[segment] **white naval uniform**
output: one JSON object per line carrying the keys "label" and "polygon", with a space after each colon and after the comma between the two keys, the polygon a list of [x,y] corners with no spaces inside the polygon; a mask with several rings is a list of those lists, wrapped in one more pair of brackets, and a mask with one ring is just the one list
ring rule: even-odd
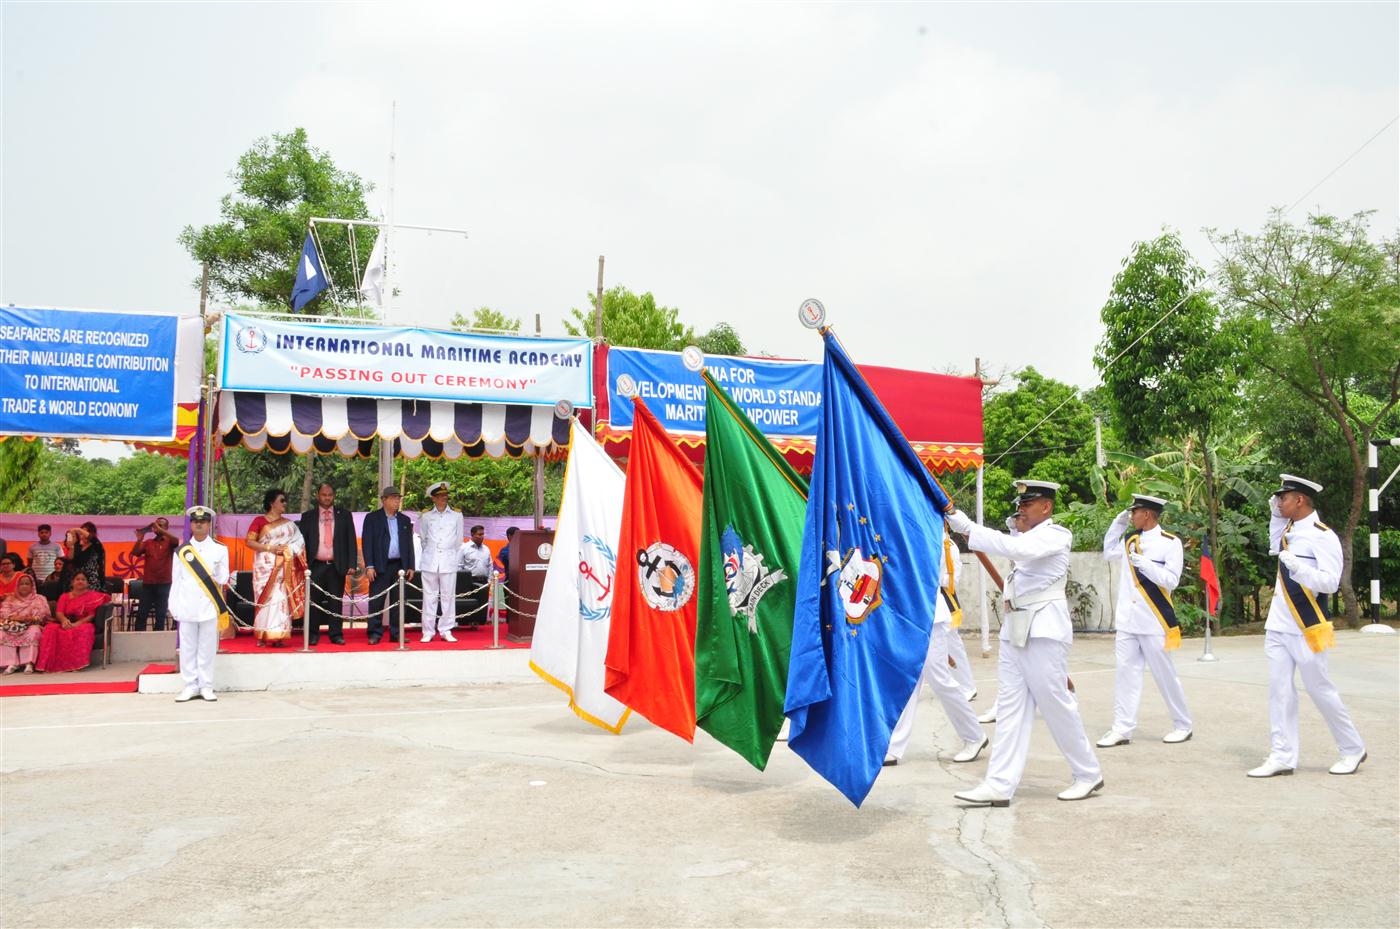
{"label": "white naval uniform", "polygon": [[459,554],[463,539],[463,515],[458,511],[450,508],[440,511],[433,507],[422,514],[419,520],[421,547],[419,566],[423,589],[422,634],[427,637],[451,631],[455,626],[455,597]]}
{"label": "white naval uniform", "polygon": [[[1324,718],[1342,756],[1359,756],[1365,752],[1364,743],[1328,674],[1326,652],[1313,653],[1290,610],[1281,579],[1277,579],[1265,627],[1265,650],[1269,671],[1269,702],[1271,737],[1270,759],[1289,768],[1296,768],[1299,760],[1298,699],[1294,684],[1294,672],[1296,668],[1311,699]],[[1343,560],[1342,549],[1336,534],[1322,523],[1315,512],[1295,522],[1275,515],[1270,521],[1270,553],[1279,553],[1286,532],[1287,550],[1302,560],[1298,569],[1290,573],[1298,584],[1312,591],[1318,599],[1339,589]]]}
{"label": "white naval uniform", "polygon": [[969,658],[965,648],[960,628],[954,628],[950,626],[948,638],[948,655],[956,662],[956,667],[951,669],[956,680],[965,697],[970,700],[977,690]]}
{"label": "white naval uniform", "polygon": [[[169,596],[169,612],[179,622],[178,647],[181,676],[185,687],[200,690],[213,688],[213,666],[219,643],[219,634],[216,609],[199,581],[177,555],[172,566],[172,581]],[[222,587],[230,577],[228,549],[211,536],[200,542],[192,539],[189,543],[199,554],[214,581]]]}
{"label": "white naval uniform", "polygon": [[[999,639],[996,727],[985,783],[1005,798],[1013,796],[1024,772],[1036,710],[1042,715],[1058,747],[1069,764],[1075,781],[1093,784],[1101,779],[1101,770],[1080,718],[1077,702],[1067,687],[1067,662],[1073,634],[1067,603],[1061,596],[1038,607],[1030,626],[1030,636],[1024,648],[1011,643],[1010,623],[1002,623]],[[1005,596],[1014,603],[1053,586],[1067,575],[1072,533],[1049,518],[1025,533],[1003,533],[975,524],[968,535],[970,549],[1010,558],[1015,566],[1006,584]]]}
{"label": "white naval uniform", "polygon": [[[978,742],[985,736],[975,713],[947,662],[951,640],[958,637],[951,625],[952,614],[942,594],[937,599],[934,622],[926,659],[918,683],[894,728],[887,755],[901,760],[912,738],[919,700],[924,683],[928,685],[941,702],[956,733],[963,742]],[[954,584],[961,569],[961,563],[954,548],[953,564]],[[945,532],[944,546],[952,545],[951,541]]]}
{"label": "white naval uniform", "polygon": [[[1149,669],[1171,715],[1174,727],[1185,731],[1193,728],[1182,687],[1169,651],[1165,650],[1166,632],[1154,611],[1137,588],[1130,561],[1125,554],[1124,537],[1129,527],[1129,514],[1125,511],[1116,518],[1105,535],[1103,553],[1105,560],[1118,563],[1120,576],[1115,609],[1115,701],[1113,731],[1129,737],[1136,730],[1145,666]],[[1156,526],[1138,533],[1141,554],[1151,562],[1141,570],[1144,576],[1171,592],[1178,586],[1183,567],[1183,547],[1180,539]]]}

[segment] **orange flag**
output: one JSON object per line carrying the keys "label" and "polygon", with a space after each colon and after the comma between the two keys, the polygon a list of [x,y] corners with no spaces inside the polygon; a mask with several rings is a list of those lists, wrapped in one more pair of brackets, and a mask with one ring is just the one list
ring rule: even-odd
{"label": "orange flag", "polygon": [[692,742],[695,728],[695,640],[703,478],[670,438],[643,401],[636,400],[621,522],[616,579],[606,661],[605,692],[658,726]]}

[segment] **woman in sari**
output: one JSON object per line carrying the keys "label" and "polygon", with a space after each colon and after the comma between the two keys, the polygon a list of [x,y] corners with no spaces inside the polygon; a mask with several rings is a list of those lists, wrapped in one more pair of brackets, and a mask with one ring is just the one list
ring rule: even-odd
{"label": "woman in sari", "polygon": [[70,591],[61,596],[56,607],[56,621],[45,624],[41,637],[36,669],[45,672],[78,671],[88,666],[95,638],[94,618],[98,609],[108,601],[108,594],[90,589],[86,574],[80,572],[73,575]]}
{"label": "woman in sari", "polygon": [[74,573],[83,573],[87,579],[87,588],[92,591],[101,592],[105,590],[105,582],[107,562],[104,547],[97,535],[97,528],[93,522],[85,522],[78,528],[69,532],[68,537],[72,539],[68,560],[68,569]]}
{"label": "woman in sari", "polygon": [[291,636],[292,617],[302,615],[304,605],[305,545],[297,524],[285,518],[286,494],[273,488],[264,495],[265,515],[255,518],[249,528],[245,541],[248,548],[255,552],[253,567],[253,584],[256,607],[254,629],[257,646],[281,647]]}
{"label": "woman in sari", "polygon": [[25,673],[32,673],[44,625],[50,617],[48,601],[37,594],[33,578],[26,574],[18,576],[15,592],[0,604],[0,663],[3,667],[3,674],[12,674],[22,666]]}
{"label": "woman in sari", "polygon": [[[23,564],[16,553],[10,553],[0,558],[0,603],[14,594],[18,580],[23,574]],[[16,566],[16,560],[21,562]]]}

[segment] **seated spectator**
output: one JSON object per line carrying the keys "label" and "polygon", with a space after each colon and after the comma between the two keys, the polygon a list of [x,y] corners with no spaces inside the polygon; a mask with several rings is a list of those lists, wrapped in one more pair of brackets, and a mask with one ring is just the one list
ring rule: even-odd
{"label": "seated spectator", "polygon": [[5,600],[15,592],[17,580],[23,575],[23,561],[17,553],[9,553],[0,558],[0,601]]}
{"label": "seated spectator", "polygon": [[3,674],[12,674],[22,666],[25,673],[33,673],[43,627],[50,617],[49,602],[36,593],[34,580],[26,574],[18,577],[15,593],[0,603],[0,663],[3,667]]}
{"label": "seated spectator", "polygon": [[95,639],[94,619],[98,609],[108,601],[107,593],[90,589],[85,573],[74,573],[70,590],[61,596],[56,607],[56,621],[46,624],[42,633],[36,669],[45,672],[78,671],[88,666]]}
{"label": "seated spectator", "polygon": [[55,559],[62,555],[62,548],[58,543],[51,541],[51,526],[47,524],[42,524],[37,527],[38,542],[29,545],[29,566],[30,572],[38,582],[44,582],[54,571]]}
{"label": "seated spectator", "polygon": [[53,569],[47,578],[37,585],[38,593],[50,602],[56,602],[62,594],[66,592],[67,582],[71,577],[71,572],[67,572],[65,558],[61,555],[54,559]]}

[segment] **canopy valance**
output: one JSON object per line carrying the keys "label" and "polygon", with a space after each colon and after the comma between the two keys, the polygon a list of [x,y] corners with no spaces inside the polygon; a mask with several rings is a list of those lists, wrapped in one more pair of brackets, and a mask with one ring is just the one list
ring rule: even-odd
{"label": "canopy valance", "polygon": [[241,446],[256,451],[305,453],[313,448],[320,454],[338,453],[348,457],[370,457],[373,453],[373,438],[396,439],[396,453],[404,457],[515,457],[554,454],[568,443],[569,421],[557,417],[552,406],[381,399],[235,391],[220,391],[216,417],[217,434],[225,447]]}

